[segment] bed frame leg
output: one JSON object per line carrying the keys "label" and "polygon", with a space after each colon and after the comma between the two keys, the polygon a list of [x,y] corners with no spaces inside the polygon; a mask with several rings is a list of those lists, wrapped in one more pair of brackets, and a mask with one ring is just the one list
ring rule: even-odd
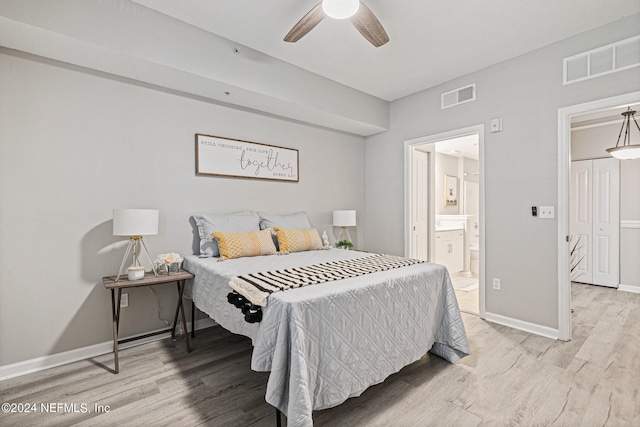
{"label": "bed frame leg", "polygon": [[195,304],[193,300],[192,299],[191,310],[191,314],[192,326],[191,337],[194,338],[195,338]]}
{"label": "bed frame leg", "polygon": [[281,412],[277,407],[276,409],[276,426],[278,427],[282,427]]}

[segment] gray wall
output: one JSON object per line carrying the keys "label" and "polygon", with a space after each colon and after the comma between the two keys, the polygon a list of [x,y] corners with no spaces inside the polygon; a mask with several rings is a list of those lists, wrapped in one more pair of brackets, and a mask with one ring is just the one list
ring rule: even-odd
{"label": "gray wall", "polygon": [[[156,208],[160,210],[160,235],[144,238],[153,255],[168,251],[191,254],[193,237],[189,217],[194,212],[224,213],[247,209],[284,214],[306,209],[314,226],[331,234],[331,210],[335,209],[357,209],[359,226],[351,231],[357,245],[363,247],[364,209],[364,139],[233,109],[112,79],[103,75],[2,49],[0,53],[0,249],[0,366],[111,340],[110,296],[101,283],[101,277],[116,273],[125,249],[121,238],[112,236],[112,208]],[[195,176],[195,133],[204,133],[300,149],[300,183],[290,183]],[[148,288],[130,291],[130,307],[122,310],[121,337],[164,327],[154,295]],[[161,317],[171,320],[176,301],[174,287],[158,287]]]}
{"label": "gray wall", "polygon": [[[640,233],[640,228],[628,228],[624,221],[640,224],[640,192],[638,188],[640,181],[640,159],[620,161],[620,218],[622,222],[620,232],[620,281],[622,285],[640,287]],[[604,126],[571,131],[571,160],[580,160],[607,157],[608,155],[605,150],[615,145],[621,124],[612,124]],[[640,138],[636,129],[632,129],[632,136]],[[636,143],[633,139],[632,143]]]}
{"label": "gray wall", "polygon": [[[640,27],[640,14],[627,18],[597,29],[393,102],[391,106],[390,131],[366,139],[366,175],[367,249],[402,254],[404,247],[403,215],[404,141],[479,124],[485,124],[486,246],[486,279],[501,278],[502,290],[496,291],[487,286],[485,307],[488,312],[558,329],[557,220],[538,220],[529,214],[532,205],[557,205],[558,195],[558,108],[640,90],[640,67],[566,86],[562,86],[562,58],[637,35]],[[444,110],[440,110],[440,94],[471,83],[477,83],[477,101]],[[489,120],[502,116],[504,132],[489,134]]]}
{"label": "gray wall", "polygon": [[464,157],[463,160],[463,164],[464,172],[468,175],[464,176],[464,181],[479,183],[479,161],[477,160]]}

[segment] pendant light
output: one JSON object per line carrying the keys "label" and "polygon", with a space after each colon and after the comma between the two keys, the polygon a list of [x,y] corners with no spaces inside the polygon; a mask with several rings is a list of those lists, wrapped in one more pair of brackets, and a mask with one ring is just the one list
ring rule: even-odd
{"label": "pendant light", "polygon": [[322,0],[322,8],[325,14],[330,17],[336,19],[346,19],[351,17],[358,11],[360,4],[360,0]]}
{"label": "pendant light", "polygon": [[[631,132],[633,128],[631,126],[631,121],[632,119],[639,133],[638,137],[640,138],[640,128],[634,116],[636,112],[629,107],[627,111],[621,113],[624,118],[621,130],[619,134],[617,143],[615,147],[606,150],[609,154],[615,158],[624,160],[629,159],[635,159],[640,158],[640,143],[631,144]],[[622,146],[619,145],[623,130],[625,132]]]}

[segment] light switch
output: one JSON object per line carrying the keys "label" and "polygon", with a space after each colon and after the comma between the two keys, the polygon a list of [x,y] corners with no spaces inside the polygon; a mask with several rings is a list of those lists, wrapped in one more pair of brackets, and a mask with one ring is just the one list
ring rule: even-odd
{"label": "light switch", "polygon": [[539,206],[538,211],[539,218],[544,218],[551,219],[555,217],[554,206]]}

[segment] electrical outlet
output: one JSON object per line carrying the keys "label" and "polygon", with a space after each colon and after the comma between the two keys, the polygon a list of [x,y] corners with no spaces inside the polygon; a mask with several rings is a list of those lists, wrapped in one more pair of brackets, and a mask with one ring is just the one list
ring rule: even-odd
{"label": "electrical outlet", "polygon": [[494,278],[493,281],[493,289],[496,290],[501,290],[501,284],[500,279],[496,278]]}
{"label": "electrical outlet", "polygon": [[125,308],[128,307],[128,301],[129,301],[128,297],[128,293],[125,293],[121,294],[120,306],[121,308]]}

